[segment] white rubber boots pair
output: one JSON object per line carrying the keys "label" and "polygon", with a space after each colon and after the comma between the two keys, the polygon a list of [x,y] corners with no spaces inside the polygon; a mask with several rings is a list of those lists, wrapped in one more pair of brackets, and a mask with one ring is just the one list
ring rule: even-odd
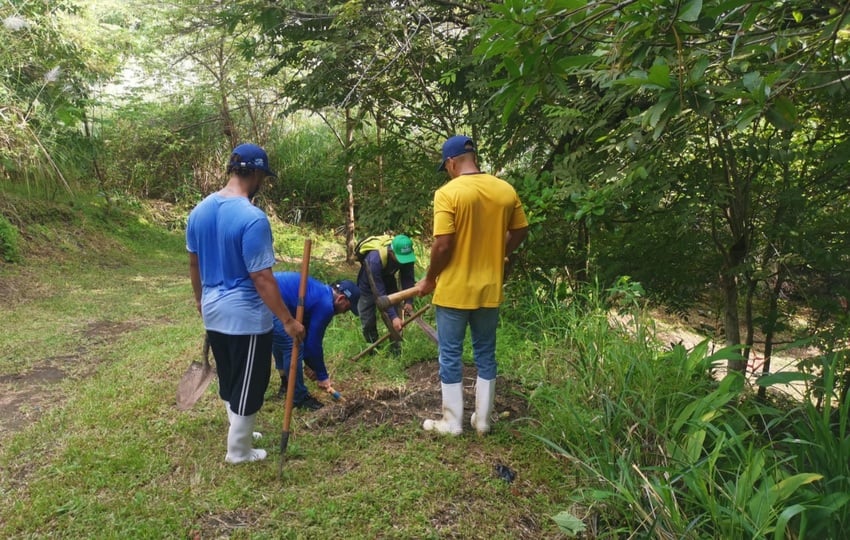
{"label": "white rubber boots pair", "polygon": [[226,407],[230,424],[227,442],[227,453],[224,461],[232,464],[257,461],[265,459],[268,453],[265,450],[252,448],[253,440],[262,436],[260,433],[252,431],[256,420],[256,413],[249,416],[242,416],[237,414],[232,411],[228,402],[224,402]]}
{"label": "white rubber boots pair", "polygon": [[[428,431],[435,431],[443,434],[458,435],[462,434],[463,402],[463,390],[462,383],[448,384],[442,383],[443,418],[439,420],[426,419],[423,424],[423,428]],[[494,407],[495,389],[495,380],[486,380],[478,377],[476,381],[476,399],[475,410],[471,417],[471,425],[479,435],[484,435],[490,431],[490,418]]]}

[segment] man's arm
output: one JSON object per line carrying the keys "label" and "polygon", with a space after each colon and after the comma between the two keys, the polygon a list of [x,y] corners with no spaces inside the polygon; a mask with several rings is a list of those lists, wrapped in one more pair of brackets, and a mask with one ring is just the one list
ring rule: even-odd
{"label": "man's arm", "polygon": [[333,305],[330,305],[330,310],[326,311],[324,306],[314,304],[314,308],[311,313],[304,350],[304,363],[315,372],[317,385],[321,388],[326,388],[331,387],[331,383],[328,371],[324,361],[323,342],[326,331],[334,316]]}
{"label": "man's arm", "polygon": [[286,333],[291,337],[299,341],[303,340],[305,333],[304,326],[292,316],[282,299],[278,284],[270,267],[250,274],[249,274],[262,300],[279,320],[283,323]]}
{"label": "man's arm", "polygon": [[201,315],[202,313],[202,287],[200,274],[198,257],[196,253],[189,252],[189,272],[195,300],[196,304],[196,308]]}
{"label": "man's arm", "polygon": [[452,257],[455,245],[455,233],[436,236],[431,248],[430,261],[426,276],[416,285],[419,289],[419,295],[422,296],[429,294],[436,288],[436,279],[449,263]]}
{"label": "man's arm", "polygon": [[506,236],[505,256],[507,257],[511,255],[527,236],[528,232],[528,227],[524,227],[519,229],[508,230]]}

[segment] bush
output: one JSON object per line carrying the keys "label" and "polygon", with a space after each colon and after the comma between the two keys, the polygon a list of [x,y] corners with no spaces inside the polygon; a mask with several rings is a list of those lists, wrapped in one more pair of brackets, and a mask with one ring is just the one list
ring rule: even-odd
{"label": "bush", "polygon": [[0,256],[7,262],[13,263],[20,262],[22,258],[20,248],[20,234],[17,228],[4,216],[0,214]]}
{"label": "bush", "polygon": [[[576,525],[594,524],[600,538],[782,538],[789,537],[838,538],[847,525],[850,440],[849,404],[835,412],[827,402],[822,412],[805,403],[803,421],[792,421],[791,414],[750,399],[745,379],[736,372],[717,380],[711,374],[716,366],[741,355],[734,346],[710,354],[707,339],[689,351],[680,344],[662,352],[655,338],[651,321],[639,308],[640,288],[623,278],[607,291],[588,286],[567,295],[549,294],[546,287],[523,295],[520,309],[507,303],[502,325],[510,327],[525,325],[526,333],[533,328],[539,354],[524,361],[538,366],[536,371],[512,364],[506,371],[530,378],[543,377],[528,398],[538,420],[531,432],[574,473],[582,477],[571,496],[572,505],[555,518],[564,534],[576,534]],[[831,396],[835,378],[827,377],[823,386]]]}

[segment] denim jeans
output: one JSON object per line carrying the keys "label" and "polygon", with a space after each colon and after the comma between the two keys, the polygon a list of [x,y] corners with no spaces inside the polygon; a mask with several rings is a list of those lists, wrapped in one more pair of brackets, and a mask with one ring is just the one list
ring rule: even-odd
{"label": "denim jeans", "polygon": [[435,306],[435,315],[439,345],[439,370],[441,382],[445,384],[453,384],[462,382],[462,356],[467,324],[471,331],[473,355],[479,377],[486,380],[496,379],[497,367],[495,354],[496,344],[496,333],[499,317],[499,308],[480,308],[472,310],[459,309]]}
{"label": "denim jeans", "polygon": [[[276,369],[281,370],[288,376],[290,368],[293,343],[291,337],[285,334],[281,335],[275,333],[273,337],[272,352],[275,362]],[[293,399],[293,403],[299,403],[309,396],[309,391],[304,383],[303,370],[303,350],[299,348],[298,361]]]}

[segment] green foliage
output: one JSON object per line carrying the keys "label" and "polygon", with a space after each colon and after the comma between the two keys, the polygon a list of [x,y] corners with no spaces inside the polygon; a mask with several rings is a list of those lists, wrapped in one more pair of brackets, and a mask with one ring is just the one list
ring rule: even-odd
{"label": "green foliage", "polygon": [[[584,523],[595,521],[601,538],[616,538],[621,532],[641,536],[691,538],[786,537],[791,534],[833,537],[842,525],[832,525],[847,503],[848,435],[825,414],[808,414],[812,422],[800,422],[795,416],[754,401],[747,401],[744,377],[734,372],[717,381],[710,375],[721,362],[741,358],[736,347],[709,353],[707,340],[689,351],[679,344],[660,352],[636,302],[642,294],[639,285],[623,278],[603,294],[599,289],[584,289],[562,297],[519,295],[526,303],[520,303],[513,292],[502,317],[507,331],[520,324],[536,329],[534,343],[515,343],[522,330],[510,337],[514,351],[529,349],[525,359],[508,358],[505,371],[518,375],[534,388],[529,398],[541,423],[531,433],[580,472],[582,480],[572,499],[577,506],[559,516],[569,534],[578,515]],[[621,315],[613,320],[609,308],[617,307]],[[776,435],[791,430],[780,445]],[[819,426],[819,433],[811,432],[809,426]],[[527,371],[533,361],[536,371]]]}
{"label": "green foliage", "polygon": [[344,152],[332,129],[317,116],[293,114],[284,129],[274,137],[269,149],[271,161],[278,178],[265,190],[279,217],[291,224],[312,224],[318,226],[342,225],[346,201]]}
{"label": "green foliage", "polygon": [[89,176],[87,153],[88,116],[94,93],[93,88],[111,76],[117,65],[115,42],[109,41],[91,17],[77,2],[62,0],[54,2],[22,2],[8,1],[0,4],[0,39],[4,44],[0,57],[0,130],[0,161],[5,179],[39,191],[55,193],[58,189],[71,190],[79,184],[87,188]]}
{"label": "green foliage", "polygon": [[227,149],[222,148],[217,140],[216,126],[205,121],[216,112],[204,102],[201,96],[194,96],[195,100],[188,103],[135,102],[118,109],[104,122],[101,134],[102,146],[98,151],[98,158],[105,180],[101,188],[106,194],[124,193],[143,198],[160,199],[190,205],[201,195],[216,190],[222,185]]}
{"label": "green foliage", "polygon": [[850,400],[845,392],[839,393],[841,374],[846,378],[846,352],[828,354],[820,358],[823,375],[820,380],[823,399],[820,408],[811,400],[806,399],[782,427],[787,435],[781,444],[790,455],[796,470],[807,470],[821,475],[824,480],[807,486],[796,498],[804,511],[801,525],[811,537],[838,538],[850,527],[850,424]]}
{"label": "green foliage", "polygon": [[20,233],[16,226],[11,223],[4,215],[0,214],[0,257],[7,262],[13,263],[20,262],[22,258]]}
{"label": "green foliage", "polygon": [[[480,26],[483,36],[473,54],[482,61],[495,62],[493,107],[501,112],[503,140],[523,142],[504,151],[514,157],[511,166],[530,188],[523,193],[537,222],[553,223],[551,244],[567,247],[559,252],[532,233],[533,266],[564,268],[582,281],[588,275],[633,275],[664,300],[682,307],[714,285],[737,321],[739,293],[745,295],[743,302],[765,313],[745,311],[744,328],[753,328],[759,319],[776,321],[779,292],[786,281],[809,298],[821,297],[845,264],[830,256],[837,241],[811,220],[802,219],[837,200],[846,208],[847,163],[836,158],[846,139],[848,117],[835,99],[848,93],[837,74],[847,64],[846,11],[839,9],[811,8],[808,2],[756,2],[732,11],[724,0],[697,0],[686,2],[630,2],[615,9],[605,2],[509,2],[494,4]],[[731,318],[725,332],[729,342],[750,342]],[[816,272],[792,262],[803,253],[824,262]]]}

